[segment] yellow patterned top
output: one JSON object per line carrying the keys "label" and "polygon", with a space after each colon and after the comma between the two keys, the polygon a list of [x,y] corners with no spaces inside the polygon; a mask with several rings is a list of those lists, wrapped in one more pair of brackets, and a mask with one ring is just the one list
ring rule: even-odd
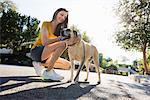
{"label": "yellow patterned top", "polygon": [[[51,22],[46,21],[44,22],[43,23],[41,28],[43,28],[47,29],[48,33],[48,38],[53,39],[58,37],[56,35],[55,37],[53,30],[52,32],[52,27]],[[41,34],[43,33],[39,32],[39,35],[33,45],[32,48],[36,48],[34,47],[42,45],[41,38]]]}

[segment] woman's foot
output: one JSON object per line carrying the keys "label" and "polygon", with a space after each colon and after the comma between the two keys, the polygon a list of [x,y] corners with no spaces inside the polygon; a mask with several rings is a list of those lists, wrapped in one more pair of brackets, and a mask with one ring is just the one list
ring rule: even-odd
{"label": "woman's foot", "polygon": [[42,71],[42,75],[41,75],[44,81],[45,80],[50,80],[59,81],[63,79],[64,79],[64,77],[59,75],[60,74],[57,74],[52,68],[49,72],[47,69],[45,69]]}
{"label": "woman's foot", "polygon": [[41,64],[41,62],[39,62],[33,61],[32,63],[34,67],[35,71],[38,76],[41,76],[42,75],[41,72],[44,68],[45,69]]}

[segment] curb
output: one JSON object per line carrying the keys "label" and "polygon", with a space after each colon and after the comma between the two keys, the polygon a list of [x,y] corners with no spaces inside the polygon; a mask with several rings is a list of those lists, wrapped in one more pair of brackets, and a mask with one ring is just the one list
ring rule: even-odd
{"label": "curb", "polygon": [[150,84],[150,75],[130,75],[129,77],[136,82],[143,84]]}

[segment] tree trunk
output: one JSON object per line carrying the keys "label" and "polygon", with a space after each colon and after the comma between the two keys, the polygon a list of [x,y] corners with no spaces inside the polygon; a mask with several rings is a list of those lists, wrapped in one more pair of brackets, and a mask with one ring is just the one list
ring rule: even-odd
{"label": "tree trunk", "polygon": [[144,68],[147,75],[148,73],[147,60],[146,53],[146,44],[145,42],[142,52],[143,50],[143,60]]}

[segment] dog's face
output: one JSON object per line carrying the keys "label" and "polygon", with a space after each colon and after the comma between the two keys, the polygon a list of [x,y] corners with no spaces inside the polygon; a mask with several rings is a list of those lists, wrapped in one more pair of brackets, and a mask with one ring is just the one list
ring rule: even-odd
{"label": "dog's face", "polygon": [[60,35],[67,38],[72,38],[81,37],[81,36],[76,30],[72,30],[68,28],[64,28],[61,32]]}
{"label": "dog's face", "polygon": [[74,30],[71,30],[71,37],[74,38],[78,37],[78,32]]}
{"label": "dog's face", "polygon": [[63,28],[60,33],[60,36],[67,37],[65,38],[70,38],[71,36],[71,30],[67,28]]}

